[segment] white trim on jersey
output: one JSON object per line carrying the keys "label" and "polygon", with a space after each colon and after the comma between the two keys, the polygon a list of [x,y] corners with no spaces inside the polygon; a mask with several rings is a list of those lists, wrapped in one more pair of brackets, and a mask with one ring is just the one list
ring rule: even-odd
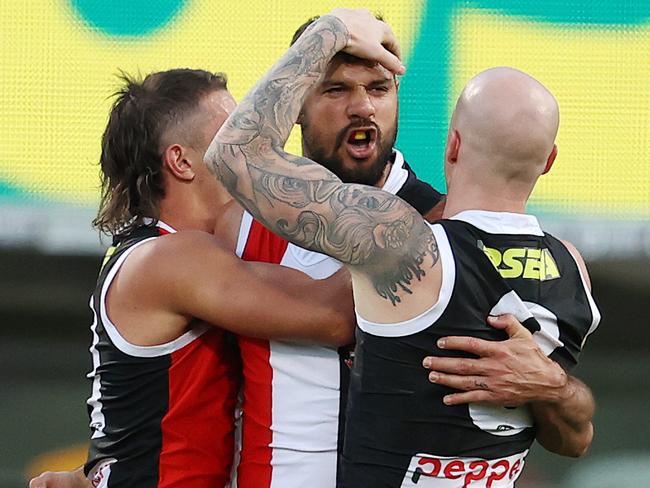
{"label": "white trim on jersey", "polygon": [[244,211],[242,216],[236,249],[236,255],[241,258],[245,249],[253,219],[252,215],[245,211]]}
{"label": "white trim on jersey", "polygon": [[191,329],[172,341],[163,344],[151,346],[140,346],[132,344],[122,337],[118,329],[110,319],[107,312],[106,305],[106,297],[109,288],[114,278],[122,265],[131,252],[140,246],[157,238],[158,237],[152,237],[143,240],[133,245],[122,254],[115,263],[106,277],[101,291],[100,300],[100,312],[103,325],[108,335],[115,346],[122,352],[131,356],[138,357],[145,357],[149,358],[162,356],[176,351],[190,343],[208,330],[210,326],[204,325],[195,326]]}
{"label": "white trim on jersey", "polygon": [[440,263],[442,267],[442,282],[437,302],[429,309],[418,316],[408,320],[397,323],[376,323],[366,320],[357,313],[357,324],[362,331],[372,335],[386,337],[400,337],[415,334],[429,327],[437,321],[446,309],[452,296],[455,282],[456,269],[454,257],[444,228],[438,224],[429,224],[436,240],[440,256]]}
{"label": "white trim on jersey", "polygon": [[394,195],[403,187],[408,177],[408,171],[403,168],[404,158],[401,152],[396,149],[392,149],[395,156],[390,171],[382,188],[381,189]]}
{"label": "white trim on jersey", "polygon": [[465,210],[449,218],[451,220],[458,220],[466,222],[486,232],[493,234],[534,235],[537,236],[543,236],[544,234],[535,215],[504,212],[496,212],[480,210]]}
{"label": "white trim on jersey", "polygon": [[[307,250],[291,243],[289,243],[281,264],[301,271],[315,280],[325,279],[330,277],[342,267],[342,263],[327,255]],[[295,263],[290,262],[290,258],[294,259]]]}
{"label": "white trim on jersey", "polygon": [[584,290],[586,294],[591,311],[592,315],[592,322],[590,327],[581,344],[581,349],[583,348],[589,335],[593,333],[597,328],[599,324],[601,319],[601,315],[593,297],[585,276],[576,256],[571,251],[568,247],[567,249],[575,262],[578,269],[583,286]]}
{"label": "white trim on jersey", "polygon": [[103,413],[103,404],[101,401],[101,379],[100,375],[97,371],[101,363],[99,352],[96,345],[99,343],[99,336],[96,330],[98,323],[98,317],[93,305],[93,296],[90,297],[89,306],[93,312],[93,322],[91,326],[91,330],[93,338],[92,343],[89,349],[92,357],[93,365],[92,371],[87,374],[87,378],[92,378],[92,392],[86,403],[92,408],[90,418],[90,427],[93,431],[91,439],[104,437],[105,417]]}

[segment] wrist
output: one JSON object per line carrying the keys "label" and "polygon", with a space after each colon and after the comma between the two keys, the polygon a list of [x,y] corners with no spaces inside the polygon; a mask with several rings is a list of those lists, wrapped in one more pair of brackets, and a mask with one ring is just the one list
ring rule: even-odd
{"label": "wrist", "polygon": [[341,51],[349,45],[351,38],[350,31],[344,19],[344,9],[335,9],[335,10],[321,17],[314,25],[315,29],[322,25],[322,29],[332,31],[335,36],[335,43],[334,48],[336,52]]}
{"label": "wrist", "polygon": [[556,404],[562,404],[570,400],[575,395],[576,391],[575,385],[570,381],[568,376],[558,363],[553,362],[553,370],[551,382],[553,387],[548,389],[548,396],[547,403]]}

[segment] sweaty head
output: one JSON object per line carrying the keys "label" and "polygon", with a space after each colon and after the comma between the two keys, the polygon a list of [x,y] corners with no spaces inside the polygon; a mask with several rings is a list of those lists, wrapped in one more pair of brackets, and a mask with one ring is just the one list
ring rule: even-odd
{"label": "sweaty head", "polygon": [[450,130],[457,133],[461,143],[460,151],[465,153],[465,159],[482,167],[475,168],[479,173],[492,172],[508,180],[533,181],[543,172],[552,153],[559,123],[558,105],[553,95],[540,83],[530,76],[513,68],[499,67],[483,71],[469,81],[460,96],[453,116]]}

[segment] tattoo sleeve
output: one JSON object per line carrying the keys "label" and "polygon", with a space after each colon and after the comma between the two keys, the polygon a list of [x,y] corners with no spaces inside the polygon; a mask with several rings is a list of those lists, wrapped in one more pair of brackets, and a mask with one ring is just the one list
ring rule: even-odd
{"label": "tattoo sleeve", "polygon": [[314,23],[251,91],[232,114],[215,137],[206,154],[205,161],[228,190],[254,217],[280,236],[302,247],[329,255],[357,269],[370,279],[377,293],[397,306],[401,293],[410,293],[410,283],[426,274],[423,264],[428,255],[434,264],[438,259],[437,245],[429,227],[414,209],[397,197],[376,188],[355,184],[344,184],[330,171],[308,159],[285,153],[283,148],[309,90],[317,81],[334,55],[345,47],[349,36],[345,26],[337,17],[327,15]]}

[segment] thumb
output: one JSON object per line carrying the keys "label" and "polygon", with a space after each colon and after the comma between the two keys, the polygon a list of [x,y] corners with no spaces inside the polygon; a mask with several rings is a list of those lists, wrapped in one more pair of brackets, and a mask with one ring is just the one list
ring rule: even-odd
{"label": "thumb", "polygon": [[523,337],[528,338],[533,337],[529,330],[524,327],[513,314],[504,314],[504,315],[494,316],[488,316],[487,319],[488,324],[497,329],[503,330],[508,334],[509,338]]}

